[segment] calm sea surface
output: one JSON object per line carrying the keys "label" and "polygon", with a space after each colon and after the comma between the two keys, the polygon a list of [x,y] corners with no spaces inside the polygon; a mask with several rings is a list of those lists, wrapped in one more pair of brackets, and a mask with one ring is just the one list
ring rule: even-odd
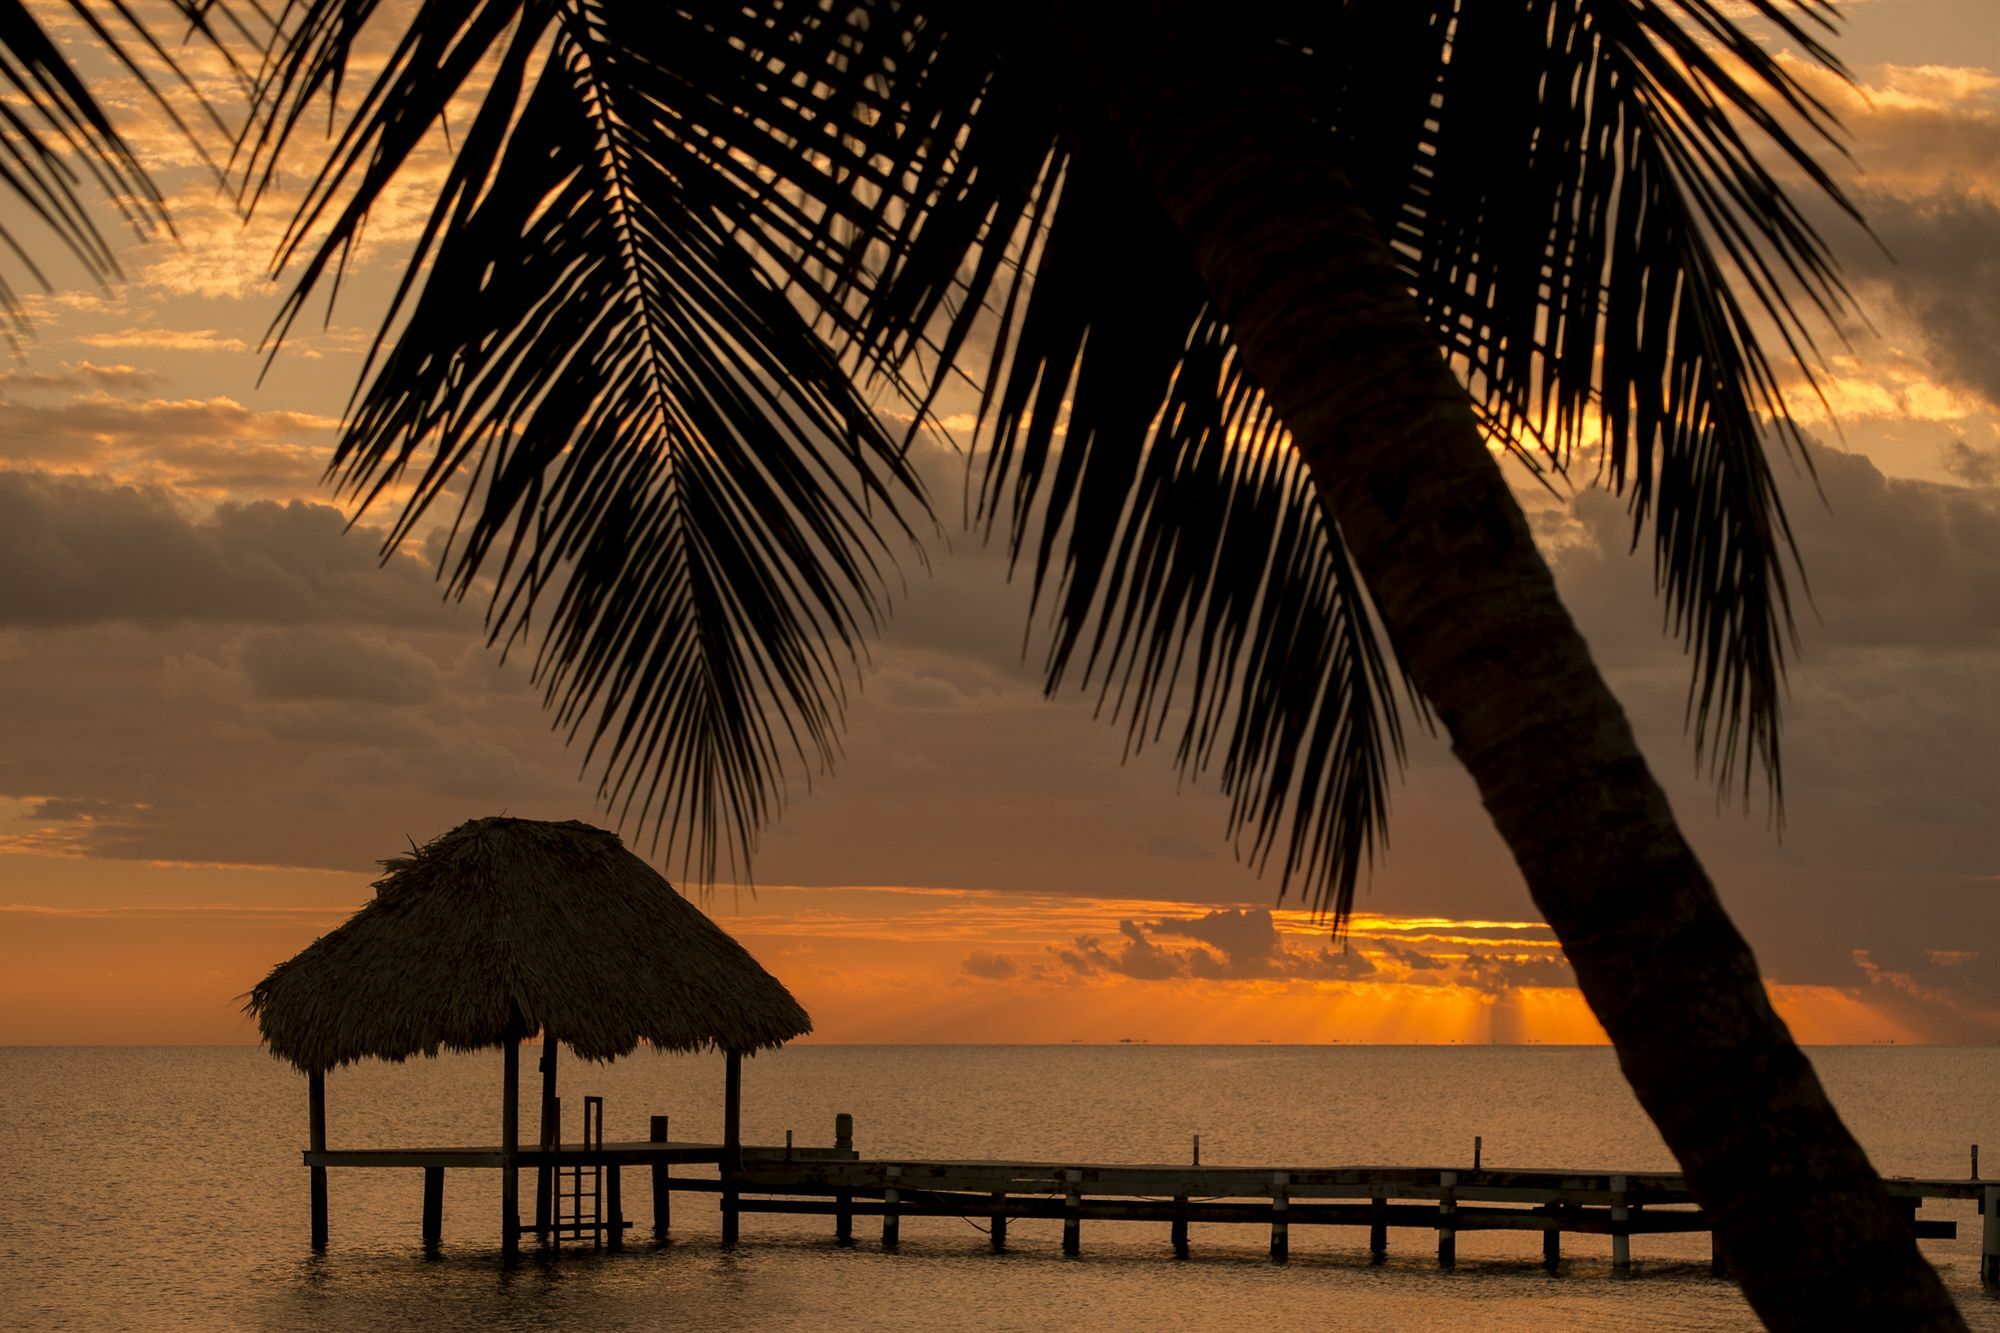
{"label": "calm sea surface", "polygon": [[[1062,1258],[1058,1222],[1013,1222],[1007,1255],[990,1255],[981,1231],[959,1219],[904,1219],[901,1253],[883,1254],[873,1219],[857,1219],[854,1248],[835,1247],[829,1220],[746,1216],[739,1250],[722,1252],[712,1197],[677,1195],[673,1243],[612,1256],[570,1252],[503,1271],[497,1261],[498,1172],[448,1172],[443,1258],[426,1262],[419,1247],[420,1172],[332,1172],[330,1252],[308,1252],[305,1079],[255,1048],[0,1048],[0,1327],[758,1328],[1331,1327],[1452,1329],[1743,1328],[1754,1324],[1731,1284],[1707,1276],[1707,1237],[1636,1237],[1634,1278],[1610,1277],[1608,1239],[1566,1236],[1563,1272],[1543,1274],[1535,1237],[1462,1233],[1456,1272],[1437,1271],[1427,1235],[1392,1231],[1390,1262],[1370,1267],[1362,1231],[1294,1227],[1290,1265],[1270,1264],[1261,1227],[1194,1226],[1192,1260],[1173,1262],[1162,1225],[1085,1223],[1081,1258]],[[1179,1162],[1199,1131],[1205,1163],[1466,1165],[1477,1133],[1489,1165],[1672,1168],[1671,1159],[1628,1093],[1608,1049],[1301,1047],[806,1047],[762,1055],[745,1066],[746,1140],[829,1144],[836,1111],[855,1114],[857,1147],[867,1154]],[[1972,1141],[2000,1160],[2000,1049],[1819,1049],[1813,1057],[1847,1119],[1886,1173],[1964,1176]],[[329,1077],[330,1141],[337,1146],[497,1142],[498,1054],[343,1070]],[[643,1138],[650,1113],[671,1113],[675,1138],[719,1136],[721,1060],[642,1055],[607,1067],[563,1063],[565,1100],[603,1093],[610,1138]],[[2000,1298],[1979,1289],[1973,1205],[1932,1203],[1923,1215],[1958,1219],[1960,1239],[1922,1243],[1976,1328],[2000,1330]],[[626,1214],[650,1218],[645,1172],[627,1172]]]}

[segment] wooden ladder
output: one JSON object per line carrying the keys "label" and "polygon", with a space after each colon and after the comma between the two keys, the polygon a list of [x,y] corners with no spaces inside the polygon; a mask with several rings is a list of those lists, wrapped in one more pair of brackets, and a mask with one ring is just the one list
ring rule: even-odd
{"label": "wooden ladder", "polygon": [[[553,1237],[558,1248],[566,1231],[579,1239],[588,1231],[594,1248],[606,1243],[602,1218],[603,1168],[600,1164],[580,1165],[557,1167]],[[587,1151],[601,1150],[603,1146],[603,1097],[587,1095],[583,1100],[582,1147]]]}

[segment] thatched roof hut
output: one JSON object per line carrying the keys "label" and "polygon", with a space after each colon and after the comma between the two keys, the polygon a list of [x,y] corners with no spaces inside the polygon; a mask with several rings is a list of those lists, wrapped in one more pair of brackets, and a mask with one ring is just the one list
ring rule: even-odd
{"label": "thatched roof hut", "polygon": [[[558,1229],[550,1214],[550,1164],[566,1161],[602,1163],[602,1116],[592,1146],[587,1111],[583,1155],[564,1157],[555,1079],[558,1042],[593,1060],[629,1055],[642,1040],[664,1050],[719,1049],[725,1056],[724,1141],[707,1160],[720,1162],[725,1180],[724,1241],[734,1241],[735,1219],[727,1179],[740,1165],[741,1057],[811,1031],[810,1019],[782,984],[612,833],[581,823],[502,818],[471,820],[386,866],[373,900],[346,922],[273,971],[251,991],[247,1005],[271,1051],[308,1075],[313,1245],[327,1244],[327,1165],[373,1165],[379,1155],[328,1150],[324,1078],[329,1070],[368,1057],[390,1060],[499,1046],[503,1051],[501,1144],[475,1163],[502,1167],[502,1249],[511,1256],[523,1229],[548,1238]],[[518,1219],[519,1043],[542,1033],[542,1127],[536,1222],[525,1229]],[[409,1160],[426,1166],[426,1243],[435,1240],[444,1165],[465,1165],[464,1152],[415,1150]],[[589,1228],[621,1235],[623,1223],[595,1218]]]}
{"label": "thatched roof hut", "polygon": [[272,1052],[310,1073],[371,1057],[388,1060],[499,1046],[509,1037],[542,1032],[586,1058],[605,1060],[628,1054],[643,1040],[661,1049],[753,1052],[811,1031],[810,1019],[784,986],[613,833],[582,823],[488,818],[469,821],[385,866],[375,897],[351,919],[272,971],[250,994],[247,1006]]}

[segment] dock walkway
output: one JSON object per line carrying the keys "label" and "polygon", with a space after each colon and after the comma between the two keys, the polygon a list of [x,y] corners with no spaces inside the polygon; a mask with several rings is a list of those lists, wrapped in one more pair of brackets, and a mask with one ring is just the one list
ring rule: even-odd
{"label": "dock walkway", "polygon": [[[1020,1218],[1061,1221],[1065,1254],[1080,1254],[1085,1221],[1164,1222],[1175,1254],[1187,1256],[1191,1223],[1268,1227],[1272,1258],[1287,1259],[1291,1229],[1299,1225],[1366,1228],[1373,1257],[1386,1255],[1392,1229],[1433,1233],[1439,1265],[1453,1267],[1460,1232],[1500,1230],[1541,1233],[1545,1264],[1559,1264],[1564,1233],[1611,1236],[1614,1272],[1630,1269],[1632,1236],[1711,1231],[1680,1173],[1442,1166],[1262,1166],[961,1160],[862,1159],[851,1147],[851,1120],[842,1116],[834,1147],[743,1145],[732,1169],[726,1145],[664,1140],[664,1118],[656,1119],[656,1140],[516,1150],[511,1165],[541,1171],[598,1167],[608,1175],[608,1216],[562,1229],[617,1248],[631,1223],[622,1216],[621,1168],[645,1165],[652,1175],[654,1236],[668,1237],[673,1192],[719,1193],[726,1240],[735,1237],[737,1217],[756,1213],[832,1217],[837,1239],[851,1243],[856,1217],[880,1218],[882,1244],[896,1246],[903,1216],[956,1216],[986,1223],[994,1251],[1005,1249],[1009,1222]],[[1918,1239],[1956,1238],[1957,1221],[1917,1216],[1930,1200],[1973,1200],[1979,1205],[1983,1281],[2000,1285],[2000,1178],[1924,1179],[1893,1177],[1885,1183],[1904,1206]],[[307,1151],[310,1167],[423,1169],[426,1179],[425,1242],[437,1244],[444,1169],[507,1167],[510,1157],[496,1146]],[[551,1238],[546,1212],[539,1222],[515,1226]],[[713,1167],[714,1176],[673,1173],[682,1166]]]}

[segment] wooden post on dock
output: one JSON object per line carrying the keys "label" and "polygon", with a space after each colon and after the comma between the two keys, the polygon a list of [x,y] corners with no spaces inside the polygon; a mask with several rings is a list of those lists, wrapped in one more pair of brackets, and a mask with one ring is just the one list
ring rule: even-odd
{"label": "wooden post on dock", "polygon": [[1729,1276],[1728,1266],[1717,1234],[1712,1229],[1710,1233],[1711,1247],[1711,1276],[1718,1278],[1725,1278]]}
{"label": "wooden post on dock", "polygon": [[1381,1262],[1387,1257],[1387,1224],[1388,1202],[1382,1191],[1378,1188],[1371,1197],[1370,1253],[1372,1262]]}
{"label": "wooden post on dock", "polygon": [[[328,1244],[328,1200],[326,1167],[316,1164],[310,1171],[310,1207],[311,1247],[316,1252],[324,1252]],[[309,1092],[309,1149],[317,1154],[326,1151],[325,1075],[323,1071],[314,1071],[308,1074]]]}
{"label": "wooden post on dock", "polygon": [[1080,1218],[1081,1198],[1080,1185],[1082,1171],[1072,1168],[1066,1168],[1063,1174],[1066,1185],[1062,1248],[1065,1255],[1074,1256],[1080,1253]]}
{"label": "wooden post on dock", "polygon": [[1989,1185],[1984,1188],[1981,1203],[1983,1216],[1980,1271],[1982,1283],[1991,1286],[2000,1286],[2000,1186]]}
{"label": "wooden post on dock", "polygon": [[994,1191],[992,1197],[994,1210],[991,1217],[990,1236],[990,1247],[993,1253],[1002,1253],[1006,1247],[1008,1219],[1006,1211],[1008,1199],[1006,1191]]}
{"label": "wooden post on dock", "polygon": [[1455,1229],[1452,1225],[1456,1212],[1455,1187],[1457,1180],[1457,1172],[1445,1172],[1440,1174],[1440,1196],[1438,1230],[1438,1263],[1441,1268],[1450,1269],[1455,1267]]}
{"label": "wooden post on dock", "polygon": [[605,1234],[606,1244],[610,1250],[622,1251],[624,1247],[623,1241],[624,1225],[622,1206],[622,1166],[615,1161],[605,1166],[605,1211],[608,1215],[608,1230]]}
{"label": "wooden post on dock", "polygon": [[[671,1216],[671,1199],[670,1166],[663,1162],[651,1166],[651,1180],[653,1199],[653,1229],[655,1242],[663,1242],[668,1238]],[[649,1141],[662,1144],[669,1141],[669,1116],[656,1115],[649,1118]]]}
{"label": "wooden post on dock", "polygon": [[1552,1274],[1559,1269],[1561,1258],[1561,1223],[1562,1209],[1560,1203],[1549,1203],[1542,1209],[1550,1215],[1551,1224],[1543,1233],[1543,1265]]}
{"label": "wooden post on dock", "polygon": [[1173,1201],[1175,1212],[1171,1225],[1171,1241],[1176,1258],[1186,1259],[1189,1253],[1189,1226],[1187,1213],[1188,1195],[1184,1193],[1175,1195]]}
{"label": "wooden post on dock", "polygon": [[1629,1231],[1625,1228],[1631,1215],[1625,1199],[1630,1180],[1624,1175],[1613,1175],[1610,1179],[1611,1197],[1610,1216],[1613,1228],[1612,1236],[1613,1272],[1620,1274],[1629,1273],[1631,1264]]}
{"label": "wooden post on dock", "polygon": [[730,1049],[725,1055],[725,1124],[721,1171],[724,1187],[722,1195],[722,1245],[733,1246],[738,1240],[738,1192],[735,1186],[741,1169],[741,1052]]}
{"label": "wooden post on dock", "polygon": [[425,1167],[424,1172],[424,1188],[422,1222],[423,1242],[426,1252],[434,1254],[441,1244],[444,1176],[444,1167]]}
{"label": "wooden post on dock", "polygon": [[895,1249],[900,1243],[900,1191],[895,1182],[901,1176],[901,1166],[889,1165],[884,1168],[884,1175],[888,1182],[883,1199],[884,1208],[882,1230],[882,1244],[885,1249]]}
{"label": "wooden post on dock", "polygon": [[[560,1133],[556,1110],[556,1044],[544,1030],[542,1054],[538,1065],[542,1074],[539,1145],[544,1150],[560,1147]],[[536,1201],[535,1224],[538,1244],[545,1247],[551,1242],[554,1209],[552,1199],[555,1170],[545,1162],[536,1170]]]}
{"label": "wooden post on dock", "polygon": [[[852,1245],[852,1192],[845,1190],[837,1190],[834,1195],[836,1207],[836,1242],[843,1245]],[[842,1112],[835,1116],[835,1148],[842,1151],[852,1151],[854,1122],[851,1114]]]}
{"label": "wooden post on dock", "polygon": [[1289,1176],[1287,1172],[1274,1172],[1272,1177],[1273,1195],[1270,1252],[1271,1258],[1278,1262],[1287,1262],[1288,1256],[1289,1193],[1288,1188]]}
{"label": "wooden post on dock", "polygon": [[502,1128],[502,1193],[501,1212],[503,1257],[511,1259],[518,1255],[519,1208],[518,1152],[519,1092],[519,1037],[510,1032],[504,1044]]}

